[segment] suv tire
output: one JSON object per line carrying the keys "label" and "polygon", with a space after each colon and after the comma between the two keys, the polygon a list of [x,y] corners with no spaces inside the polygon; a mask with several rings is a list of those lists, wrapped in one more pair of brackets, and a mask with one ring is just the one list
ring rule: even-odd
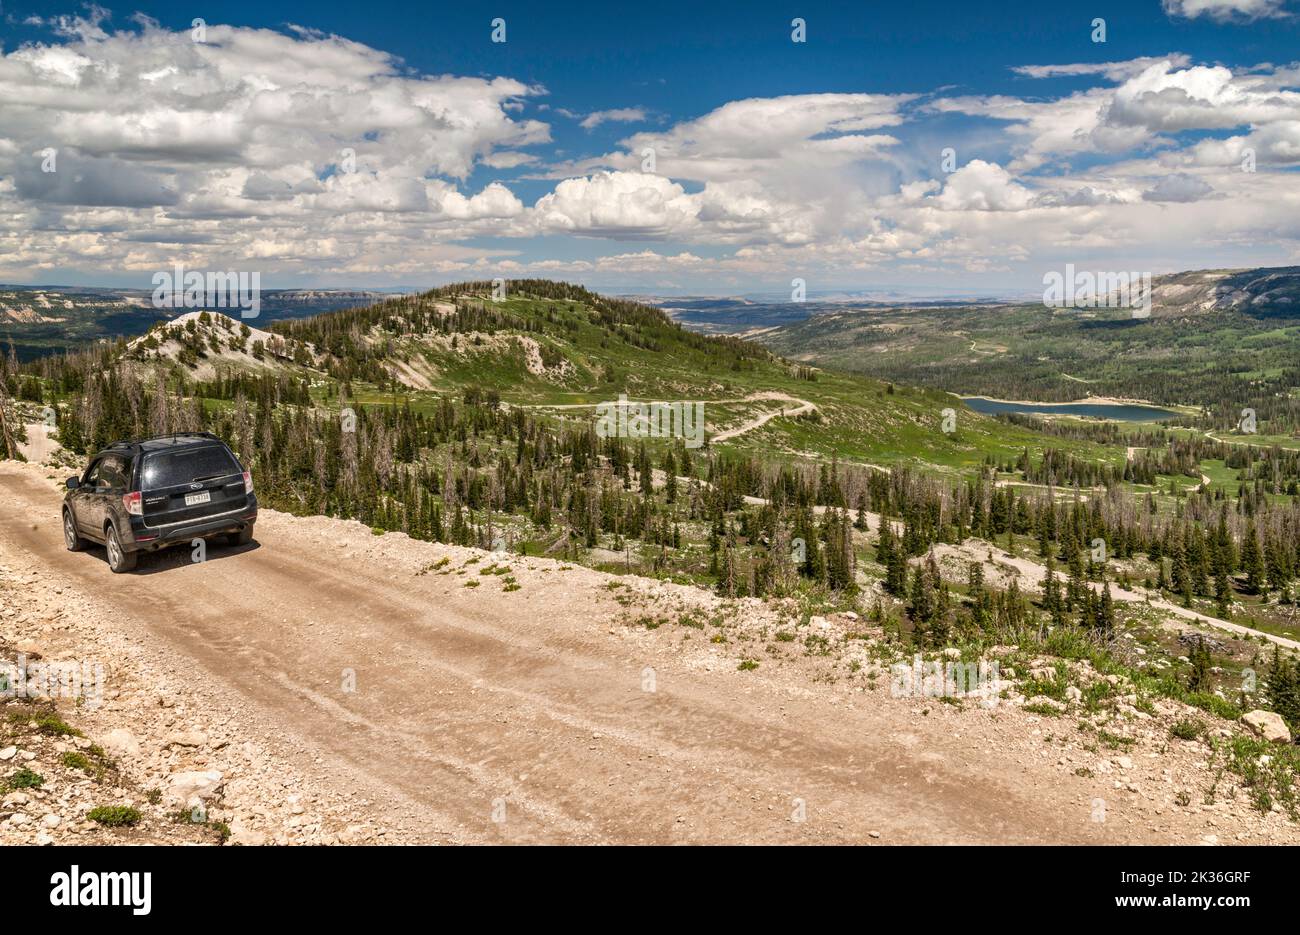
{"label": "suv tire", "polygon": [[232,533],[227,535],[227,541],[229,545],[238,547],[249,544],[253,539],[254,525],[250,523],[237,533]]}
{"label": "suv tire", "polygon": [[78,533],[75,520],[70,509],[65,508],[63,512],[63,529],[66,549],[71,552],[83,551],[87,542]]}
{"label": "suv tire", "polygon": [[122,547],[116,529],[110,524],[105,539],[108,562],[111,571],[115,573],[126,573],[135,568],[138,557],[137,553],[125,551]]}

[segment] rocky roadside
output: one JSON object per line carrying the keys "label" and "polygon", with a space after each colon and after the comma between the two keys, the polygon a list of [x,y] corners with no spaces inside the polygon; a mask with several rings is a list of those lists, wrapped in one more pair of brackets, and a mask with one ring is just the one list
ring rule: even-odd
{"label": "rocky roadside", "polygon": [[[399,842],[401,834],[376,825],[365,800],[353,792],[322,788],[294,770],[274,748],[279,739],[226,692],[214,686],[189,663],[129,639],[113,628],[94,603],[10,545],[0,540],[0,662],[7,672],[21,657],[38,677],[44,665],[59,662],[82,676],[79,697],[14,698],[18,685],[0,688],[0,845],[145,843],[262,845]],[[73,693],[59,685],[56,697]]]}
{"label": "rocky roadside", "polygon": [[[1098,672],[1089,662],[1030,654],[1013,645],[987,648],[984,660],[998,662],[997,676],[971,695],[917,693],[914,679],[901,679],[897,665],[913,668],[917,656],[854,612],[802,616],[793,602],[722,600],[703,591],[628,579],[621,624],[626,638],[668,643],[696,668],[744,677],[761,674],[765,683],[791,694],[824,693],[829,717],[837,705],[905,706],[912,719],[938,721],[976,748],[996,750],[1011,762],[1045,766],[1065,780],[1082,779],[1093,791],[1071,803],[1094,821],[1122,825],[1136,833],[1167,834],[1172,825],[1199,829],[1184,844],[1300,844],[1300,780],[1288,765],[1291,735],[1278,715],[1258,710],[1233,723],[1173,699],[1143,695],[1126,676]],[[922,653],[922,669],[975,662],[970,654],[953,648]]]}

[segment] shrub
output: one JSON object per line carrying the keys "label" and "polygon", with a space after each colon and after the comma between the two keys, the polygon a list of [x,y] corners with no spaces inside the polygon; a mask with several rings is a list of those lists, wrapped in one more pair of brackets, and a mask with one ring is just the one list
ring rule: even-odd
{"label": "shrub", "polygon": [[15,713],[10,715],[10,720],[15,723],[34,722],[37,730],[45,734],[56,736],[83,736],[81,731],[68,724],[55,712],[42,712],[33,714]]}
{"label": "shrub", "polygon": [[44,779],[41,775],[23,766],[19,769],[6,780],[0,783],[0,788],[4,791],[13,791],[21,789],[39,789],[43,785]]}
{"label": "shrub", "polygon": [[87,817],[91,820],[106,826],[113,827],[133,826],[141,820],[142,816],[138,810],[129,806],[114,805],[116,806],[97,806],[88,813]]}

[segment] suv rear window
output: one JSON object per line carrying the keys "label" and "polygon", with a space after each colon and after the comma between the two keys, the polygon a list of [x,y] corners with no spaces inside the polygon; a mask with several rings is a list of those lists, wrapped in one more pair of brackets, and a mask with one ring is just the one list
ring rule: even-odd
{"label": "suv rear window", "polygon": [[150,453],[144,463],[141,476],[141,489],[154,489],[196,482],[201,479],[227,476],[240,473],[241,469],[229,450],[222,446],[211,445],[171,451]]}

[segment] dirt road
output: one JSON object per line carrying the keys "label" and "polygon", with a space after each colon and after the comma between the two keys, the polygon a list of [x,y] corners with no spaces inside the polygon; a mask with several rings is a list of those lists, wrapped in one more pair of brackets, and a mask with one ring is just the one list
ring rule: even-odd
{"label": "dirt road", "polygon": [[[762,401],[772,401],[794,403],[792,407],[762,413],[734,427],[719,431],[709,436],[710,443],[717,443],[738,437],[760,428],[776,417],[794,417],[814,411],[817,407],[811,402],[777,391],[764,391],[752,393],[747,396],[703,401],[706,406],[710,404],[729,404]],[[578,404],[531,404],[527,405],[511,404],[521,408],[557,410],[571,410],[594,409],[597,403],[580,403]]]}
{"label": "dirt road", "polygon": [[[985,711],[890,697],[890,693],[815,685],[793,664],[739,672],[731,649],[696,638],[623,625],[609,576],[545,559],[502,556],[372,534],[358,524],[263,511],[254,545],[239,550],[213,545],[204,563],[191,564],[189,549],[143,559],[135,575],[110,575],[100,550],[68,554],[60,538],[57,479],[34,466],[0,462],[0,547],[29,554],[59,585],[109,610],[125,635],[171,658],[178,671],[222,684],[248,713],[247,732],[274,744],[315,782],[347,790],[405,840],[436,842],[677,843],[1197,842],[1207,831],[1206,817],[1159,807],[1173,787],[1155,786],[1151,795],[1116,791],[1106,777],[1081,778],[1060,765],[1020,711]],[[493,562],[509,566],[519,589],[507,590],[500,575],[478,573]],[[618,578],[657,593],[677,586]],[[1098,795],[1109,802],[1109,820],[1095,821]]]}
{"label": "dirt road", "polygon": [[50,436],[51,432],[50,427],[43,423],[27,423],[25,427],[27,442],[19,444],[19,449],[29,462],[36,463],[42,462],[59,448],[58,442]]}
{"label": "dirt road", "polygon": [[796,403],[793,408],[777,410],[763,413],[735,427],[718,432],[710,437],[710,443],[717,443],[741,436],[762,427],[774,418],[781,417],[793,417],[812,412],[817,407],[810,402],[777,392],[753,393],[742,401],[769,400]]}

